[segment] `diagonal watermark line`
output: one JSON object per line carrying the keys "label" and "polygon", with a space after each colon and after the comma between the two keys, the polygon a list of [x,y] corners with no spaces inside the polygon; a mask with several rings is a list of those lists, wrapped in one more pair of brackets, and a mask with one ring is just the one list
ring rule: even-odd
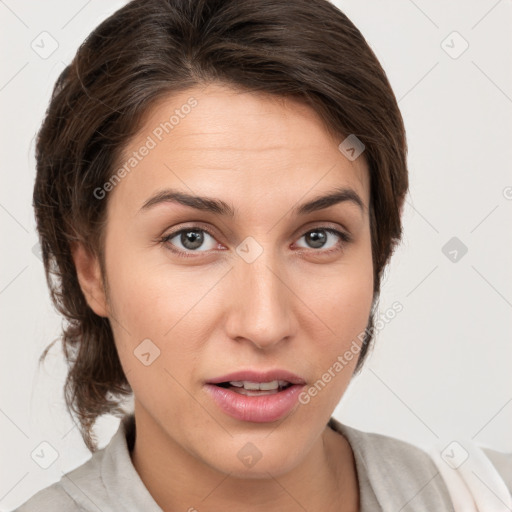
{"label": "diagonal watermark line", "polygon": [[17,279],[28,267],[28,265],[27,265],[5,286],[1,291],[0,289],[0,294],[1,294]]}
{"label": "diagonal watermark line", "polygon": [[226,479],[230,477],[232,473],[229,473],[215,486],[213,488],[205,497],[201,499],[201,502],[205,501],[218,487],[223,484]]}
{"label": "diagonal watermark line", "polygon": [[[292,210],[295,205],[312,190],[317,186],[319,182],[325,178],[336,166],[336,163],[330,167],[326,173],[322,176],[293,204],[285,214],[280,217],[268,231],[269,232],[286,216],[288,212]],[[334,335],[335,335],[334,331],[313,311],[298,296],[282,281],[280,277],[276,274],[267,266],[272,273],[278,277],[285,286],[308,308],[311,313],[315,315],[320,322]],[[164,162],[164,166],[171,172],[188,188],[193,192],[187,184],[183,182],[175,172]],[[164,335],[165,337],[190,311],[190,310],[177,321]],[[204,295],[198,302],[204,298]],[[226,272],[221,279],[227,274]],[[196,303],[191,309],[197,305]],[[210,289],[207,293],[209,293]]]}
{"label": "diagonal watermark line", "polygon": [[413,293],[431,274],[438,268],[438,265],[436,265],[426,276],[405,296],[407,297]]}
{"label": "diagonal watermark line", "polygon": [[398,511],[398,512],[402,511],[405,507],[419,495],[427,485],[429,485],[431,481],[439,475],[439,472],[437,472],[415,493],[413,497],[406,502]]}
{"label": "diagonal watermark line", "polygon": [[63,477],[64,477],[70,481],[95,507],[97,507],[95,508],[101,512],[102,512],[102,509],[92,500],[90,496],[81,489],[69,476],[63,473]]}
{"label": "diagonal watermark line", "polygon": [[331,167],[326,173],[317,180],[317,182],[312,185],[294,204],[288,209],[286,213],[281,216],[272,226],[266,233],[270,233],[279,222],[298,204],[301,199],[305,197],[308,193],[316,187],[320,181],[321,181],[336,167],[336,163],[331,166]]}
{"label": "diagonal watermark line", "polygon": [[494,85],[512,104],[512,98],[509,98],[511,97],[507,95],[507,93],[502,90],[495,81],[490,78],[474,61],[471,61],[474,66]]}
{"label": "diagonal watermark line", "polygon": [[28,30],[29,28],[29,26],[22,20],[20,16],[19,16],[6,4],[4,0],[0,0],[0,3],[6,7]]}
{"label": "diagonal watermark line", "polygon": [[187,312],[183,315],[179,319],[163,336],[167,336],[172,329],[180,322],[185,318],[185,316],[189,314],[191,310],[197,306],[211,291],[214,287],[216,287],[221,280],[234,268],[232,267],[220,278],[219,278],[217,282],[213,284],[210,288],[196,303],[191,306]]}
{"label": "diagonal watermark line", "polygon": [[8,210],[0,203],[0,207],[19,225],[28,235],[29,232]]}
{"label": "diagonal watermark line", "polygon": [[[125,326],[113,315],[111,311],[109,311],[108,313],[108,317],[109,321],[111,319],[115,321],[130,337],[132,335],[131,334]],[[91,292],[90,294],[91,298],[98,304],[102,307],[103,307],[103,305]]]}
{"label": "diagonal watermark line", "polygon": [[409,0],[425,17],[437,28],[439,29],[439,26],[417,5],[413,0]]}
{"label": "diagonal watermark line", "polygon": [[291,417],[295,415],[298,409],[298,407],[294,407],[289,413],[287,413],[285,417],[280,420],[278,424],[268,432],[269,433],[265,435],[265,438],[268,438],[273,432],[279,428]]}
{"label": "diagonal watermark line", "polygon": [[487,484],[487,483],[482,480],[478,474],[474,471],[472,471],[472,472],[488,490],[504,505],[507,509],[512,511],[512,509],[507,506],[507,505]]}
{"label": "diagonal watermark line", "polygon": [[70,19],[60,28],[63,29],[79,14],[91,1],[92,0],[88,0]]}
{"label": "diagonal watermark line", "polygon": [[272,270],[268,265],[266,265],[269,270],[277,277],[296,298],[301,301],[304,306],[308,308],[311,313],[336,337],[336,333],[307,305],[284,281],[274,272]]}
{"label": "diagonal watermark line", "polygon": [[[194,190],[179,176],[176,173],[167,163],[164,163],[164,165],[177,179],[181,181],[181,182],[191,193],[192,194],[196,194]],[[219,217],[217,220],[228,230],[229,230],[229,228],[225,222]]]}
{"label": "diagonal watermark line", "polygon": [[13,421],[1,408],[0,411],[15,427],[28,439],[29,439],[29,436]]}
{"label": "diagonal watermark line", "polygon": [[[295,415],[299,407],[298,403],[296,408],[295,406],[281,421],[280,419],[279,423],[264,437],[266,438],[270,436],[275,430],[279,428],[290,418],[294,415]],[[357,336],[353,338],[354,342],[356,338],[361,341],[360,335],[361,336],[367,333],[368,329],[368,324]],[[375,302],[373,307],[372,308],[372,315],[374,314],[377,303],[378,302]],[[319,379],[312,379],[316,381]]]}
{"label": "diagonal watermark line", "polygon": [[387,384],[385,383],[383,379],[382,380],[370,366],[369,369],[380,381],[406,408],[429,430],[435,437],[439,439],[439,437],[414,411],[405,401],[401,399],[397,393]]}
{"label": "diagonal watermark line", "polygon": [[60,438],[63,439],[76,428],[77,428],[77,425],[76,424],[72,426],[72,427]]}
{"label": "diagonal watermark line", "polygon": [[426,78],[426,76],[430,74],[433,70],[439,63],[439,61],[438,61],[409,89],[406,93],[402,95],[398,102],[399,103],[414,89]]}
{"label": "diagonal watermark line", "polygon": [[305,511],[307,512],[307,509],[290,493],[287,488],[283,486],[276,477],[271,474],[272,473],[267,472],[267,473],[290,497],[294,501]]}
{"label": "diagonal watermark line", "polygon": [[501,0],[498,0],[480,19],[471,27],[471,31],[472,30],[482,21],[488,16],[491,11],[493,11],[498,4],[501,3]]}
{"label": "diagonal watermark line", "polygon": [[0,86],[0,92],[21,72],[29,63],[28,61],[9,79],[1,88]]}
{"label": "diagonal watermark line", "polygon": [[413,206],[411,202],[406,199],[407,204],[427,223],[435,232],[439,234],[439,232],[435,226],[430,222],[426,218],[418,209]]}
{"label": "diagonal watermark line", "polygon": [[176,383],[202,408],[230,437],[234,437],[233,436],[215,417],[211,415],[211,413],[192,395],[164,366],[164,371],[172,378],[173,378]]}
{"label": "diagonal watermark line", "polygon": [[[62,440],[70,434],[74,429],[78,428],[78,426],[75,422],[74,425],[61,437],[61,441]],[[128,375],[132,370],[132,368],[131,368],[126,371],[123,370],[125,374],[125,376],[129,376]]]}
{"label": "diagonal watermark line", "polygon": [[512,307],[512,303],[508,301],[506,297],[497,290],[472,264],[471,266],[482,278],[504,301],[510,306]]}
{"label": "diagonal watermark line", "polygon": [[469,232],[472,233],[496,210],[499,206],[500,205],[496,205],[479,223]]}
{"label": "diagonal watermark line", "polygon": [[19,225],[28,235],[29,232],[8,210],[0,203],[0,207]]}
{"label": "diagonal watermark line", "polygon": [[178,179],[183,183],[183,185],[189,189],[192,194],[196,194],[195,193],[186,182],[181,179],[171,167],[164,162],[164,166]]}
{"label": "diagonal watermark line", "polygon": [[512,398],[511,398],[482,426],[472,437],[471,439],[473,439],[493,421],[496,416],[501,413],[501,412],[512,400]]}
{"label": "diagonal watermark line", "polygon": [[13,486],[1,497],[0,498],[0,502],[4,500],[3,499],[7,497],[8,493],[9,495],[15,487],[30,473],[28,471],[17,483]]}

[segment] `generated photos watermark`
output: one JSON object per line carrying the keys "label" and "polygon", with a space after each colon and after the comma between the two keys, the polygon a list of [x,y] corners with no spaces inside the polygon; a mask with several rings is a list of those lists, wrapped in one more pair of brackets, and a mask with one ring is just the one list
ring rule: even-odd
{"label": "generated photos watermark", "polygon": [[174,114],[170,116],[168,120],[162,122],[152,130],[151,134],[147,136],[145,141],[124,163],[102,186],[94,189],[93,194],[96,199],[101,200],[105,198],[108,192],[112,191],[118,183],[134,169],[171,131],[197,106],[198,102],[194,97],[190,97],[179,109],[175,109]]}
{"label": "generated photos watermark", "polygon": [[381,331],[387,325],[403,310],[403,306],[399,301],[395,301],[379,318],[372,327],[366,329],[357,335],[357,340],[353,339],[351,345],[343,354],[339,355],[333,363],[312,386],[300,393],[298,400],[303,405],[307,405],[313,397],[317,396],[326,386],[333,379],[360,353],[362,343],[367,336],[372,336],[377,332]]}

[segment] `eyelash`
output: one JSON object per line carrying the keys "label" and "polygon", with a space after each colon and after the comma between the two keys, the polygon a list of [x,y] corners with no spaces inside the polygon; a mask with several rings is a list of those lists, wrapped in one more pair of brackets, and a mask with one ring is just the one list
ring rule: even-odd
{"label": "eyelash", "polygon": [[[191,226],[173,232],[160,238],[159,242],[166,245],[169,250],[180,257],[187,258],[191,258],[198,257],[193,253],[198,252],[206,252],[204,251],[194,251],[186,252],[175,248],[170,244],[168,242],[177,235],[178,235],[184,232],[193,231],[199,231],[207,233],[210,236],[215,239],[215,237],[209,230],[199,226]],[[311,249],[311,251],[325,254],[329,254],[342,251],[345,244],[348,244],[352,242],[351,236],[346,233],[340,231],[329,227],[319,226],[306,231],[300,238],[316,230],[323,231],[333,234],[339,237],[343,241],[337,247],[322,251],[320,248],[319,250]]]}

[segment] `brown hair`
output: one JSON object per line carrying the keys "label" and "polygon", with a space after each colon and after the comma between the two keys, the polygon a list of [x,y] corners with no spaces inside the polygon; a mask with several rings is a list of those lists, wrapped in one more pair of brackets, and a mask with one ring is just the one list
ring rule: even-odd
{"label": "brown hair", "polygon": [[[98,450],[92,429],[96,420],[102,413],[121,414],[120,401],[132,393],[118,357],[109,320],[96,315],[89,307],[79,285],[70,247],[73,242],[80,241],[103,262],[102,239],[107,200],[98,200],[93,191],[109,180],[128,141],[138,131],[143,116],[156,101],[171,93],[214,82],[223,83],[242,89],[298,98],[317,112],[329,130],[341,138],[353,133],[365,146],[364,157],[369,167],[371,184],[370,219],[374,276],[374,306],[379,295],[382,272],[401,236],[401,209],[408,186],[405,128],[395,97],[384,71],[361,33],[343,13],[326,0],[133,0],[100,24],[81,45],[74,58],[57,79],[46,115],[37,137],[36,152],[37,171],[33,199],[46,276],[54,304],[66,320],[61,339],[69,369],[64,390],[66,404],[71,415],[76,413],[84,442],[91,451]],[[359,371],[372,341],[374,314],[372,310],[355,371]],[[40,361],[45,358],[52,343],[42,355]]]}

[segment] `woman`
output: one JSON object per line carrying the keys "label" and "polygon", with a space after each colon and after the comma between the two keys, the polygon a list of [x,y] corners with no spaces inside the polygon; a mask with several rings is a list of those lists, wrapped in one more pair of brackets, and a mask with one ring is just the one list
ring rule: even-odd
{"label": "woman", "polygon": [[[36,144],[37,174],[33,199],[51,297],[67,320],[62,341],[70,368],[65,388],[68,407],[78,418],[85,443],[93,453],[93,458],[23,504],[18,510],[292,511],[454,510],[450,494],[432,459],[418,448],[397,439],[352,429],[330,417],[353,377],[362,366],[372,342],[374,317],[383,271],[401,235],[401,211],[408,186],[405,131],[397,103],[384,71],[358,29],[337,9],[325,0],[134,0],[95,29],[60,76]],[[96,419],[106,413],[122,415],[120,428],[106,448],[98,451],[92,430]],[[126,414],[122,400],[133,395],[134,412]]]}

